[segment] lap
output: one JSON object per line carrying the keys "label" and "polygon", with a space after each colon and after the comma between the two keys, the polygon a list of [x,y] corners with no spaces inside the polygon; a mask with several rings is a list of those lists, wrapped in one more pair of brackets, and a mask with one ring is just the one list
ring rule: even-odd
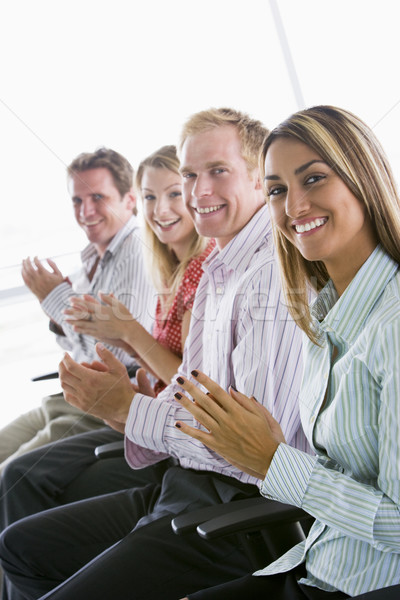
{"label": "lap", "polygon": [[[1,539],[0,549],[7,576],[20,590],[52,590],[46,597],[61,600],[73,597],[77,600],[94,600],[100,598],[129,597],[136,600],[167,599],[176,600],[186,593],[243,575],[251,569],[236,538],[226,538],[210,544],[195,534],[179,537],[172,533],[171,519],[176,513],[193,510],[199,507],[258,493],[256,486],[244,486],[235,480],[227,481],[207,473],[190,472],[173,466],[165,473],[161,487],[153,486],[95,498],[45,512],[19,522],[5,531]],[[55,588],[56,577],[61,585]]]}
{"label": "lap", "polygon": [[11,462],[4,471],[0,486],[0,525],[2,529],[19,519],[34,513],[95,496],[121,490],[159,482],[170,461],[163,461],[151,467],[136,471],[129,468],[123,456],[118,458],[98,460],[93,452],[97,446],[116,441],[123,440],[123,435],[107,427],[92,431],[53,443],[26,454]]}

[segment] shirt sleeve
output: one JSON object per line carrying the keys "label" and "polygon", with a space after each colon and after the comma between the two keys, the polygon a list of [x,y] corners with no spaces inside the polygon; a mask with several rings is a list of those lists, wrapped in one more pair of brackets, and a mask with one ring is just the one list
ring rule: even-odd
{"label": "shirt sleeve", "polygon": [[342,532],[346,535],[367,542],[379,550],[389,552],[400,552],[400,410],[400,371],[397,363],[400,350],[400,325],[385,327],[375,358],[376,365],[372,368],[381,383],[380,404],[377,426],[379,430],[377,436],[378,444],[377,449],[379,470],[375,481],[364,483],[344,473],[341,467],[332,461],[322,458],[318,459],[312,458],[297,450],[281,444],[275,454],[271,466],[261,487],[261,493],[265,496],[299,506],[323,523]]}
{"label": "shirt sleeve", "polygon": [[[147,330],[151,331],[154,321],[156,294],[148,278],[143,260],[140,242],[132,235],[124,241],[120,251],[113,255],[103,267],[103,272],[98,286],[95,290],[114,294],[128,309]],[[96,357],[95,346],[97,340],[90,336],[76,333],[71,326],[64,321],[63,311],[70,306],[70,298],[77,295],[71,285],[65,282],[56,287],[45,299],[42,303],[42,307],[46,314],[57,323],[61,325],[66,336],[71,345],[75,361],[92,360]],[[136,361],[120,348],[105,344],[124,365],[131,365]],[[108,281],[107,289],[102,288],[101,280]],[[89,289],[88,293],[93,293]]]}
{"label": "shirt sleeve", "polygon": [[43,311],[56,323],[61,326],[69,343],[71,348],[81,345],[81,339],[80,334],[74,332],[73,328],[64,322],[64,316],[63,312],[65,309],[70,307],[70,298],[77,294],[76,293],[69,282],[63,282],[55,287],[44,299],[41,304]]}

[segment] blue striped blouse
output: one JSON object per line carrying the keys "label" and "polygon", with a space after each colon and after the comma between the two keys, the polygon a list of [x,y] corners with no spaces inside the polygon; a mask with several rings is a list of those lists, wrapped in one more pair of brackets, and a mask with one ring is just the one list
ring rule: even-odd
{"label": "blue striped blouse", "polygon": [[[261,489],[262,495],[302,507],[316,518],[307,540],[258,573],[264,575],[286,571],[305,560],[308,577],[301,582],[330,591],[338,589],[352,596],[400,582],[400,283],[399,266],[378,245],[339,299],[330,281],[313,305],[312,313],[321,335],[321,346],[306,343],[304,361],[306,365],[300,396],[300,411],[303,428],[317,455],[313,457],[282,443],[279,447]],[[334,345],[338,352],[331,366],[331,358]]]}

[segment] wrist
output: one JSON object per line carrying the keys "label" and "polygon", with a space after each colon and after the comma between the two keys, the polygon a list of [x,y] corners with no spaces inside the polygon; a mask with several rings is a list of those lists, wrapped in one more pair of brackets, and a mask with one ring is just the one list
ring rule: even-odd
{"label": "wrist", "polygon": [[122,329],[121,334],[121,339],[127,344],[136,352],[135,343],[137,339],[141,327],[139,323],[133,318],[130,319],[132,320],[124,321],[124,326],[120,329]]}

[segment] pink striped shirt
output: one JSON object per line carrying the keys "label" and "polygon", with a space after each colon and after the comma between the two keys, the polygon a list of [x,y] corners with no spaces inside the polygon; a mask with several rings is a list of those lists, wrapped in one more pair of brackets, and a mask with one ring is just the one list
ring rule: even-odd
{"label": "pink striped shirt", "polygon": [[[266,206],[260,209],[234,239],[221,250],[215,249],[203,264],[204,273],[198,287],[192,313],[190,329],[185,345],[182,363],[178,372],[188,377],[193,369],[201,370],[227,390],[229,385],[264,404],[280,423],[288,443],[304,450],[309,450],[299,421],[298,395],[302,371],[301,350],[301,333],[288,314],[282,299],[278,265],[275,258],[268,210]],[[125,449],[126,459],[132,468],[140,468],[158,461],[170,455],[177,457],[181,467],[219,472],[248,483],[257,483],[256,479],[238,470],[204,445],[180,432],[174,425],[177,419],[199,427],[192,416],[174,400],[174,393],[181,390],[174,377],[171,384],[154,399],[137,393],[132,402],[125,430]]]}

